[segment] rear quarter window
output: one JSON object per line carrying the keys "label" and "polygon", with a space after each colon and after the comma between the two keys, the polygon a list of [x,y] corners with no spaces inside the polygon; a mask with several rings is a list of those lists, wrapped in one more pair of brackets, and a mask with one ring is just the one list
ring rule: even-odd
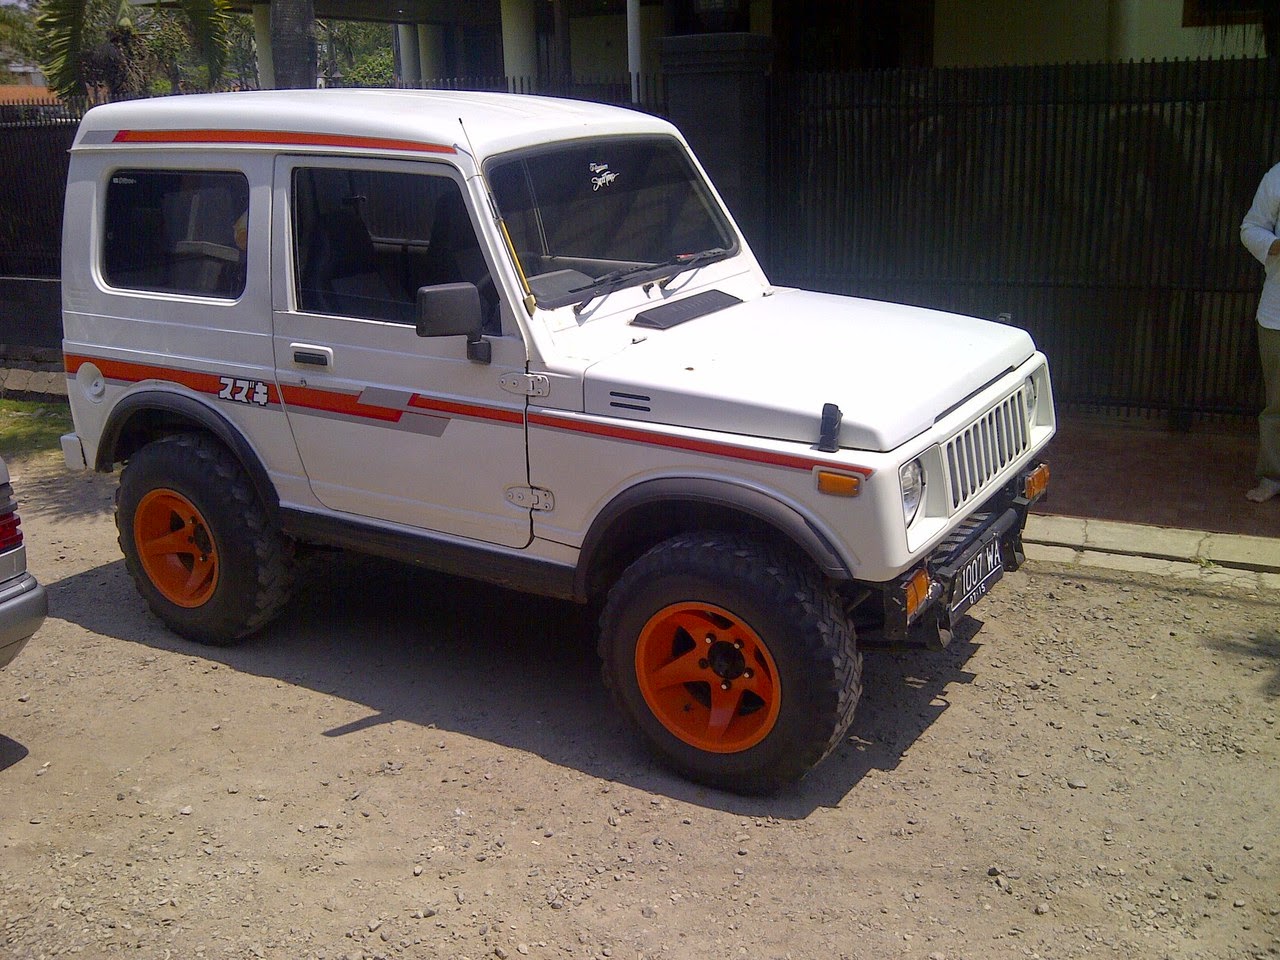
{"label": "rear quarter window", "polygon": [[103,244],[103,276],[108,285],[117,288],[235,299],[244,292],[246,271],[246,229],[249,194],[248,181],[241,173],[214,171],[123,169],[111,173],[107,184]]}

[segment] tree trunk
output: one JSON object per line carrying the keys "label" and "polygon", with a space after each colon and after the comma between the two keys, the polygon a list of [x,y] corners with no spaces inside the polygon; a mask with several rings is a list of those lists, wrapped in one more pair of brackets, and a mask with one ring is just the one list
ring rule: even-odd
{"label": "tree trunk", "polygon": [[315,88],[317,77],[317,53],[314,35],[314,0],[271,0],[270,9],[271,45],[275,76],[275,87],[280,88]]}

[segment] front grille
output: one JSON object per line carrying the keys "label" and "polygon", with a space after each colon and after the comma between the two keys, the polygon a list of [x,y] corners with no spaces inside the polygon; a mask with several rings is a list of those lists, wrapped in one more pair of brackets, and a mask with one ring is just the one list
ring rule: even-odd
{"label": "front grille", "polygon": [[1030,437],[1024,393],[1020,388],[950,440],[944,444],[950,491],[950,501],[953,512],[982,494],[992,479],[1027,450],[1030,444]]}

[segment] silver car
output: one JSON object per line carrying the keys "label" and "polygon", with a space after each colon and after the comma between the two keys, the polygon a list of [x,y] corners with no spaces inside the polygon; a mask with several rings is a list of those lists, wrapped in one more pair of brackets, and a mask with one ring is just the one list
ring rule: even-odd
{"label": "silver car", "polygon": [[46,591],[26,569],[26,554],[16,502],[5,462],[0,458],[0,668],[7,666],[41,625],[46,617],[48,606]]}

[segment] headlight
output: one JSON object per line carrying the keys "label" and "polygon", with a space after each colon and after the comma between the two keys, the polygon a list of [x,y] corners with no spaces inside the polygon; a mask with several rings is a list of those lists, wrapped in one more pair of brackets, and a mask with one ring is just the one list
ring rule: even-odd
{"label": "headlight", "polygon": [[914,460],[900,467],[900,479],[905,522],[909,526],[915,518],[923,499],[925,484],[925,475],[924,470],[919,460]]}
{"label": "headlight", "polygon": [[1034,423],[1037,418],[1038,392],[1038,387],[1033,377],[1027,377],[1023,386],[1024,400],[1028,423]]}

